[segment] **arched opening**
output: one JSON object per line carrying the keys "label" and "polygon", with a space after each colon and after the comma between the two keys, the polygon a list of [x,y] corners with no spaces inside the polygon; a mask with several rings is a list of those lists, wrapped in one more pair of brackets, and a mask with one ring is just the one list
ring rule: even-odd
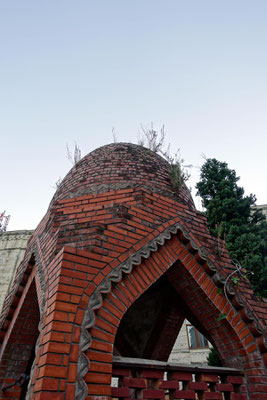
{"label": "arched opening", "polygon": [[132,305],[124,315],[120,323],[117,333],[114,346],[114,354],[120,355],[126,357],[133,357],[151,359],[162,361],[167,361],[181,327],[184,321],[184,316],[182,308],[180,305],[180,300],[176,292],[164,275],[156,282],[142,295]]}
{"label": "arched opening", "polygon": [[[231,368],[216,368],[188,366],[183,366],[167,363],[177,336],[185,319],[189,321],[217,347],[220,338],[224,336],[226,345],[230,350],[229,339],[234,334],[226,324],[218,321],[216,310],[210,303],[209,299],[202,295],[196,283],[192,281],[189,274],[179,260],[138,298],[127,310],[120,322],[115,339],[114,346],[112,389],[112,398],[159,398],[169,399],[184,398],[200,399],[205,398],[228,399],[233,398],[246,399],[246,395],[241,393],[243,386],[242,370]],[[229,364],[226,359],[225,365]]]}
{"label": "arched opening", "polygon": [[[232,356],[234,351],[234,366],[241,367],[234,346],[235,338],[231,328],[227,322],[218,321],[219,314],[210,300],[200,288],[181,262],[178,261],[167,271],[130,306],[120,322],[116,335],[114,345],[114,355],[150,359],[162,361],[167,361],[169,358],[182,325],[186,321],[194,328],[195,336],[188,336],[188,340],[209,341],[218,351],[225,366],[233,366]],[[221,337],[225,337],[225,342],[221,342]],[[229,357],[223,357],[226,351]],[[199,331],[202,337],[197,336]],[[234,342],[232,344],[229,338]]]}
{"label": "arched opening", "polygon": [[11,397],[15,399],[24,400],[26,397],[31,370],[35,357],[35,346],[39,334],[38,327],[40,316],[39,306],[37,297],[35,281],[33,280],[30,285],[20,307],[18,314],[13,316],[14,324],[7,341],[2,357],[2,369],[1,373],[2,383],[1,398]]}
{"label": "arched opening", "polygon": [[[84,379],[89,395],[98,394],[110,396],[112,377],[111,368],[113,363],[113,377],[119,377],[119,390],[112,391],[113,395],[120,398],[119,393],[130,393],[125,388],[129,382],[133,383],[132,378],[143,379],[137,383],[147,390],[150,383],[154,387],[162,382],[146,382],[146,369],[164,369],[159,373],[149,372],[150,378],[164,380],[165,373],[170,373],[170,385],[177,386],[177,395],[182,396],[180,385],[193,388],[189,396],[195,396],[195,387],[202,387],[205,392],[215,391],[226,392],[224,384],[230,385],[233,373],[237,387],[227,386],[233,393],[237,393],[243,383],[242,373],[247,357],[246,346],[253,338],[236,310],[218,291],[216,280],[212,278],[213,272],[197,254],[190,252],[175,235],[173,238],[127,273],[116,278],[98,301],[99,306],[95,313],[95,319],[91,313],[93,326],[90,330],[89,350],[85,354],[90,361],[89,370]],[[185,318],[191,322],[213,345],[218,350],[226,369],[213,372],[211,377],[205,375],[209,370],[186,370],[189,375],[176,374],[185,378],[178,382],[166,362],[182,323]],[[138,357],[139,361],[130,361],[131,365],[124,358],[129,355]],[[222,312],[228,313],[229,317],[222,320],[218,318]],[[97,370],[99,361],[102,365],[102,373]],[[205,379],[212,380],[208,385]],[[119,356],[125,360],[117,361]],[[151,391],[151,396],[157,394]]]}
{"label": "arched opening", "polygon": [[[172,286],[165,275],[164,275],[145,292],[127,311],[124,315],[120,323],[116,336],[114,346],[114,355],[126,357],[132,357],[184,363],[193,364],[207,364],[207,358],[209,351],[209,340],[190,322],[191,317],[176,291]],[[202,329],[198,324],[199,329]]]}

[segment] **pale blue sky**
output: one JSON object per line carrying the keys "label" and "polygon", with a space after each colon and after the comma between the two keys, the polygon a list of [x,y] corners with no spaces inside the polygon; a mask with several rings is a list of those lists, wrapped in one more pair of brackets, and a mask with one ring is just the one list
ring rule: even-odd
{"label": "pale blue sky", "polygon": [[[199,167],[203,162],[201,154],[228,162],[230,167],[236,170],[247,193],[255,193],[259,204],[267,203],[266,175],[267,121],[266,117],[267,95],[267,1],[171,0],[108,0],[104,1],[34,0],[0,0],[0,96],[1,178],[0,211],[6,210],[11,216],[9,229],[34,229],[45,213],[53,194],[55,181],[66,174],[71,165],[66,158],[66,142],[71,148],[75,140],[80,145],[83,155],[102,145],[113,142],[112,127],[119,141],[136,141],[140,123],[148,127],[153,120],[155,128],[165,125],[173,151],[180,147],[186,162]],[[199,171],[194,168],[189,186],[194,186]]]}

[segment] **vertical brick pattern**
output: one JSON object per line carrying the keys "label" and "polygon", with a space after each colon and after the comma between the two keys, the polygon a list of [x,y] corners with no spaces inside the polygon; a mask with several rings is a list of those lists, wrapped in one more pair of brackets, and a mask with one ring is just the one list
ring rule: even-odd
{"label": "vertical brick pattern", "polygon": [[46,398],[45,396],[55,397],[61,393],[62,397],[73,398],[75,390],[77,364],[79,351],[80,327],[92,288],[97,287],[91,282],[99,269],[90,266],[90,259],[85,252],[66,247],[64,250],[59,253],[55,259],[48,267],[48,281],[47,296],[45,305],[43,325],[42,331],[40,337],[39,349],[36,357],[36,365],[32,383],[32,398],[37,399]]}

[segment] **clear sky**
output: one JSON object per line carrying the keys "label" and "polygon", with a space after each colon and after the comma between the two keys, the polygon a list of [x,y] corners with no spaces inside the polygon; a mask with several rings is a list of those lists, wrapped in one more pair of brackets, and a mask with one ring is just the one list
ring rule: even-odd
{"label": "clear sky", "polygon": [[[66,157],[66,143],[71,149],[76,141],[84,155],[98,147],[113,141],[112,128],[114,128],[118,140],[136,142],[141,123],[149,128],[151,121],[158,130],[164,124],[167,131],[167,140],[174,152],[179,147],[186,163],[201,166],[203,162],[201,154],[227,162],[241,178],[240,183],[248,194],[255,193],[259,204],[267,203],[266,175],[267,131],[267,1],[252,0],[131,0],[44,0],[0,0],[0,128],[1,164],[0,210],[12,215],[8,229],[34,229],[45,213],[54,192],[55,182],[66,174],[71,166]],[[194,187],[199,171],[194,167],[189,185]]]}

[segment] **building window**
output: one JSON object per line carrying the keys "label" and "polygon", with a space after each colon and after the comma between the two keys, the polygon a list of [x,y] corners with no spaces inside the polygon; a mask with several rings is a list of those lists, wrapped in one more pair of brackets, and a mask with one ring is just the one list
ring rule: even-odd
{"label": "building window", "polygon": [[189,346],[191,349],[202,348],[207,348],[208,346],[208,342],[206,338],[194,327],[190,324],[187,324],[186,326],[187,330],[187,334],[188,338]]}

